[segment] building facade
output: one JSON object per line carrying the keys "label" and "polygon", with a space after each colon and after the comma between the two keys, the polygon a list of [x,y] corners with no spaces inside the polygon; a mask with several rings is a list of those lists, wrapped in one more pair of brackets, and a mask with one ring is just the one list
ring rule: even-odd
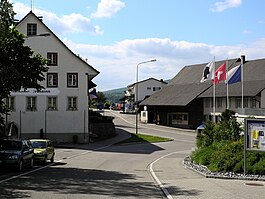
{"label": "building facade", "polygon": [[79,142],[87,142],[89,128],[88,119],[89,115],[88,108],[88,90],[93,83],[91,80],[100,73],[78,56],[71,51],[43,22],[41,17],[36,16],[33,12],[29,12],[17,25],[17,29],[26,36],[25,41],[25,45],[30,46],[34,52],[40,54],[48,60],[48,65],[49,70],[45,74],[45,81],[39,83],[45,88],[40,91],[33,89],[29,89],[11,93],[11,97],[7,99],[7,103],[12,110],[5,120],[17,128],[17,136],[29,138],[44,137],[51,139],[56,142],[71,142],[74,136],[78,136]]}
{"label": "building facade", "polygon": [[[141,103],[140,106],[143,106],[147,109],[148,113],[149,122],[154,122],[162,125],[195,129],[205,121],[210,120],[217,121],[221,113],[227,109],[235,111],[237,116],[244,117],[252,116],[261,117],[265,115],[265,59],[262,59],[246,61],[244,55],[241,58],[228,60],[228,68],[229,70],[243,63],[243,81],[232,84],[227,87],[224,81],[215,86],[215,108],[214,110],[213,95],[214,89],[211,81],[200,82],[205,67],[207,63],[188,66],[186,66],[170,81],[168,85]],[[221,61],[215,62],[216,69],[227,60],[223,60]],[[242,89],[243,91],[243,105],[242,102]]]}
{"label": "building facade", "polygon": [[148,78],[148,79],[137,82],[139,83],[134,83],[130,85],[127,86],[127,90],[125,92],[125,110],[129,109],[133,109],[135,102],[138,104],[145,99],[149,97],[153,94],[158,91],[166,85],[167,83],[162,80],[158,80],[154,78]]}

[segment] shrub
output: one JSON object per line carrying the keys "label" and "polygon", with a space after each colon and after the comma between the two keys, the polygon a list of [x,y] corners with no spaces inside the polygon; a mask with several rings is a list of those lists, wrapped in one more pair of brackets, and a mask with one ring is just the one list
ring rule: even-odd
{"label": "shrub", "polygon": [[264,175],[265,173],[265,169],[264,171],[265,165],[265,159],[263,156],[257,163],[253,165],[252,170],[253,174],[260,175]]}
{"label": "shrub", "polygon": [[219,146],[219,144],[217,143],[215,143],[209,146],[201,147],[195,150],[191,155],[191,157],[192,161],[193,161],[199,164],[207,166],[211,163],[211,157],[214,152],[214,151],[218,150]]}
{"label": "shrub", "polygon": [[219,149],[215,151],[212,155],[211,160],[211,164],[210,162],[209,169],[212,171],[232,171],[236,164],[242,159],[243,159],[244,153],[244,141],[242,138],[241,140],[235,141],[224,141],[219,143]]}
{"label": "shrub", "polygon": [[[202,130],[201,134],[198,134],[196,142],[198,149],[192,153],[191,158],[195,163],[204,165],[208,167],[208,169],[214,172],[230,172],[243,173],[244,169],[244,138],[240,136],[242,130],[239,124],[234,116],[235,112],[227,110],[221,114],[221,121],[216,124],[210,121],[205,124],[205,128]],[[252,151],[248,151],[246,159],[246,174],[257,174],[261,175],[265,174],[265,153],[263,153]]]}
{"label": "shrub", "polygon": [[197,139],[200,139],[196,141],[197,143],[197,147],[205,147],[209,146],[214,142],[214,138],[215,130],[216,127],[214,123],[210,121],[207,121],[205,125],[205,128],[204,128],[199,136],[197,136]]}

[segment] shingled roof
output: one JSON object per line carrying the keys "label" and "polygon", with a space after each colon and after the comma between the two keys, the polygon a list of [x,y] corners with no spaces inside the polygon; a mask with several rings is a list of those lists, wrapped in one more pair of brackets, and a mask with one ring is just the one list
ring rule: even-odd
{"label": "shingled roof", "polygon": [[[191,101],[199,97],[212,97],[213,90],[211,81],[200,83],[202,77],[202,73],[207,63],[201,64],[186,66],[170,81],[168,85],[164,87],[159,91],[154,94],[147,99],[143,101],[140,105],[149,106],[184,106],[188,105]],[[244,63],[244,96],[256,96],[259,92],[265,88],[265,59],[258,60],[248,61]],[[241,83],[236,83],[229,86],[229,96],[241,96]],[[224,82],[217,84],[216,87],[216,97],[226,96],[226,86]],[[228,68],[230,69],[240,64],[242,59],[238,58],[239,59],[232,59],[228,60]],[[227,60],[223,60],[221,61],[215,62],[215,67],[216,69]]]}
{"label": "shingled roof", "polygon": [[[245,62],[243,66],[243,85],[244,90],[243,92],[244,96],[248,96],[249,97],[258,95],[261,91],[265,89],[265,59],[260,59],[256,60],[253,60]],[[229,96],[232,97],[238,97],[242,96],[242,82],[237,82],[239,83],[232,84],[228,86]],[[223,82],[221,83],[216,85],[215,89],[215,93],[216,97],[226,97],[227,95],[227,88],[226,84]],[[210,88],[200,95],[199,98],[204,97],[212,97],[213,95],[213,88]]]}

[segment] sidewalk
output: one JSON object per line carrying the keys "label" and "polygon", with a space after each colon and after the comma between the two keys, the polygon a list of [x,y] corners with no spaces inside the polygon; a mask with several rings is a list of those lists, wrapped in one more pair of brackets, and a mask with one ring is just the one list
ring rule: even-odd
{"label": "sidewalk", "polygon": [[59,144],[54,144],[55,146],[55,148],[75,148],[82,149],[93,150],[112,145],[128,138],[130,138],[130,134],[120,129],[116,129],[117,133],[118,134],[114,137],[103,140],[92,142],[84,144],[77,144],[69,143],[63,144],[65,143]]}
{"label": "sidewalk", "polygon": [[[233,180],[217,179],[207,178],[190,169],[186,168],[183,164],[183,159],[191,153],[188,151],[182,151],[166,156],[158,161],[153,165],[153,169],[155,174],[169,194],[167,197],[169,199],[175,198],[180,199],[184,198],[189,199],[250,199],[263,198],[265,195],[265,182],[261,182],[238,180]],[[55,147],[71,148],[75,148],[91,150],[95,150],[107,147],[125,139],[129,138],[131,136],[126,132],[118,129],[117,136],[109,139],[104,140],[86,144],[65,144],[55,145]]]}
{"label": "sidewalk", "polygon": [[237,180],[231,180],[217,179],[207,178],[187,168],[183,164],[183,159],[190,153],[186,152],[181,153],[183,152],[170,155],[155,163],[153,169],[162,172],[157,172],[156,175],[170,194],[171,195],[167,198],[190,199],[250,199],[263,198],[265,194],[264,182],[249,181]]}

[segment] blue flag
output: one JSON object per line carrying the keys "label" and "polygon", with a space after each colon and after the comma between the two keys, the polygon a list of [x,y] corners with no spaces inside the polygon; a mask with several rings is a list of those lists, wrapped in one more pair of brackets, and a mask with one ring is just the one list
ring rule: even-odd
{"label": "blue flag", "polygon": [[241,79],[241,65],[239,65],[235,67],[228,71],[227,77],[227,81],[228,85],[231,84],[238,82],[239,82],[243,81]]}

